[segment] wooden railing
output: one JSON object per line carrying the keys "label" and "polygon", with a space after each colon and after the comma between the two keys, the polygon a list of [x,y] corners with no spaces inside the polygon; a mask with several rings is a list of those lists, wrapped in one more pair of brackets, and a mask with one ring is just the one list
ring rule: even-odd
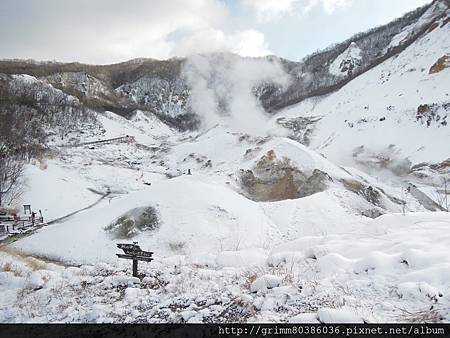
{"label": "wooden railing", "polygon": [[135,140],[133,136],[125,135],[127,136],[124,136],[113,138],[101,140],[86,142],[76,144],[72,145],[65,145],[65,147],[78,147],[88,145],[102,144],[115,142],[119,141],[135,142]]}

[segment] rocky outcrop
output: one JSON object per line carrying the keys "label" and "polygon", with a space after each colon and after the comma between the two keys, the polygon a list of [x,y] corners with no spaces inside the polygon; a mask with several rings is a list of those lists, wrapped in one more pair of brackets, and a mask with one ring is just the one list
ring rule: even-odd
{"label": "rocky outcrop", "polygon": [[241,170],[240,175],[240,183],[245,195],[251,199],[257,201],[275,201],[305,197],[328,189],[328,183],[332,181],[331,177],[327,174],[317,169],[313,171],[312,175],[308,176],[292,164],[288,158],[277,159],[275,152],[271,150],[264,155],[251,170]]}
{"label": "rocky outcrop", "polygon": [[440,72],[446,68],[448,68],[450,65],[450,54],[445,54],[445,55],[438,59],[431,67],[429,71],[429,74],[434,74]]}
{"label": "rocky outcrop", "polygon": [[292,130],[293,133],[291,137],[297,141],[307,146],[310,144],[310,139],[315,127],[316,123],[320,121],[322,117],[302,117],[290,118],[282,117],[275,120],[278,124],[288,129]]}
{"label": "rocky outcrop", "polygon": [[363,211],[361,214],[366,217],[374,219],[384,214],[381,209],[375,208],[371,208],[373,209],[368,209]]}
{"label": "rocky outcrop", "polygon": [[380,192],[375,188],[369,185],[366,185],[356,180],[351,180],[343,179],[341,181],[345,188],[350,191],[364,198],[368,202],[373,205],[378,207],[382,207],[382,196]]}
{"label": "rocky outcrop", "polygon": [[332,182],[333,180],[328,174],[318,169],[315,169],[312,174],[300,188],[298,197],[304,197],[312,195],[318,192],[325,191],[328,187],[329,182]]}
{"label": "rocky outcrop", "polygon": [[450,110],[450,104],[449,102],[441,104],[422,104],[418,106],[416,116],[416,121],[428,127],[435,123],[438,127],[447,126],[448,122],[447,123],[448,114]]}

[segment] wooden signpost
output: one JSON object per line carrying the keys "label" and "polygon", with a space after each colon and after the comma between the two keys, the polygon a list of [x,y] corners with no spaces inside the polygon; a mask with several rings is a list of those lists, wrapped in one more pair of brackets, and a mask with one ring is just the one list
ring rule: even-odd
{"label": "wooden signpost", "polygon": [[124,254],[116,254],[119,258],[130,259],[133,261],[133,277],[138,277],[137,268],[138,270],[138,261],[143,261],[150,262],[154,259],[152,258],[153,252],[142,251],[140,247],[137,242],[133,242],[133,244],[120,243],[116,245],[118,248],[123,250]]}

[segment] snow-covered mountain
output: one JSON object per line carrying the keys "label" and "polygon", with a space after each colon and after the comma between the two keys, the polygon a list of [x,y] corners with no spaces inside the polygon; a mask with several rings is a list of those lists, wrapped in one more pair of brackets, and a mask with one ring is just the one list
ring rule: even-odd
{"label": "snow-covered mountain", "polygon": [[[449,213],[442,197],[446,195],[442,181],[450,178],[450,130],[448,124],[450,76],[450,26],[448,1],[440,0],[419,9],[387,25],[379,27],[296,62],[273,57],[251,59],[227,54],[198,55],[185,59],[158,60],[141,59],[109,66],[13,61],[0,61],[0,107],[15,129],[40,131],[25,139],[28,146],[39,144],[41,150],[26,167],[27,186],[21,201],[41,210],[48,225],[30,233],[1,239],[9,245],[0,247],[0,322],[48,321],[81,322],[214,322],[259,321],[305,322],[450,321]],[[138,241],[143,249],[155,251],[155,261],[138,266],[144,278],[131,278],[129,262],[116,259],[116,243]]]}
{"label": "snow-covered mountain", "polygon": [[[398,55],[387,60],[359,76],[343,87],[329,95],[307,99],[298,104],[285,108],[273,118],[274,124],[280,124],[294,131],[292,137],[322,153],[333,161],[342,164],[358,164],[387,167],[395,171],[395,167],[406,161],[411,165],[423,162],[440,163],[448,158],[448,148],[442,145],[448,142],[449,132],[447,128],[450,98],[448,70],[443,65],[438,72],[436,64],[444,64],[450,48],[448,18],[443,18],[436,21],[431,30],[407,47]],[[358,67],[359,48],[352,43],[349,48],[332,63],[329,69],[336,71],[338,64],[347,69],[349,64]],[[407,27],[405,31],[410,32],[415,27]],[[423,16],[428,18],[428,10]]]}
{"label": "snow-covered mountain", "polygon": [[[198,113],[192,105],[191,95],[193,84],[188,75],[192,62],[190,58],[176,58],[168,60],[138,59],[122,63],[102,66],[88,65],[76,63],[40,62],[13,60],[0,61],[0,73],[11,74],[28,74],[82,100],[86,107],[101,110],[111,110],[125,116],[135,109],[147,110],[177,124],[171,117],[180,114],[192,119]],[[272,63],[280,63],[282,68],[290,76],[290,85],[280,87],[279,82],[268,79],[254,82],[255,91],[265,111],[274,112],[310,97],[331,93],[355,78],[383,62],[400,54],[403,50],[441,25],[447,25],[448,5],[447,0],[437,0],[430,4],[407,14],[389,24],[375,28],[367,32],[358,34],[343,42],[309,56],[298,62],[294,62],[273,56],[262,59]],[[220,90],[213,82],[218,75],[217,70],[230,69],[230,65],[237,56],[222,54],[205,56],[209,61],[201,61],[209,64],[199,70],[200,76],[210,73],[208,81],[216,90]],[[253,62],[261,66],[261,58],[247,58],[249,64]],[[184,128],[194,128],[198,125],[194,123],[177,127]]]}

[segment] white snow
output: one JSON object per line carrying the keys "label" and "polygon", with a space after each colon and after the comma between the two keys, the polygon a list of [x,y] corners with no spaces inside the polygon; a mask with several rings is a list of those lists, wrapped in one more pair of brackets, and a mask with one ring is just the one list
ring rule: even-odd
{"label": "white snow", "polygon": [[[26,166],[27,188],[22,202],[42,210],[46,221],[92,206],[58,223],[47,226],[0,249],[0,322],[170,322],[187,323],[224,321],[314,323],[450,321],[450,214],[446,212],[426,212],[420,201],[405,193],[403,187],[412,176],[386,175],[377,165],[380,154],[399,164],[407,158],[413,164],[424,161],[434,163],[448,159],[449,129],[435,123],[427,127],[415,118],[418,104],[448,103],[449,69],[430,75],[427,70],[449,49],[449,24],[425,35],[395,58],[389,59],[326,97],[310,99],[281,111],[267,125],[268,137],[233,132],[221,124],[200,133],[174,131],[150,113],[137,110],[129,120],[108,111],[97,115],[99,125],[70,139],[54,141],[55,156]],[[326,190],[305,197],[273,202],[255,202],[244,196],[239,178],[240,170],[251,170],[270,151],[280,160],[288,159],[291,165],[309,177],[318,168],[332,178]],[[150,206],[156,209],[160,222],[157,229],[140,231],[132,238],[117,238],[104,228],[131,210]],[[276,118],[321,117],[312,134],[310,147],[287,137],[290,133],[276,123]],[[131,261],[118,259],[116,243],[137,241],[143,250],[154,251],[154,262],[139,262],[139,272],[144,278],[131,277]],[[329,67],[333,74],[340,75],[342,60],[358,61],[361,51],[352,43]],[[378,206],[369,200],[362,189],[353,192],[345,187],[344,181],[371,187],[380,194]],[[83,143],[127,136],[125,140],[83,145]],[[373,209],[384,214],[374,219],[362,215]],[[420,181],[420,190],[430,194],[432,186]],[[36,78],[17,75],[16,80],[32,83]],[[406,204],[402,213],[402,198]]]}
{"label": "white snow", "polygon": [[317,314],[320,322],[325,323],[362,323],[363,321],[353,313],[346,309],[339,309],[325,308],[321,308]]}
{"label": "white snow", "polygon": [[256,292],[263,291],[277,287],[281,285],[282,279],[281,277],[272,275],[264,275],[262,276],[257,278],[251,285],[250,290],[252,292]]}

